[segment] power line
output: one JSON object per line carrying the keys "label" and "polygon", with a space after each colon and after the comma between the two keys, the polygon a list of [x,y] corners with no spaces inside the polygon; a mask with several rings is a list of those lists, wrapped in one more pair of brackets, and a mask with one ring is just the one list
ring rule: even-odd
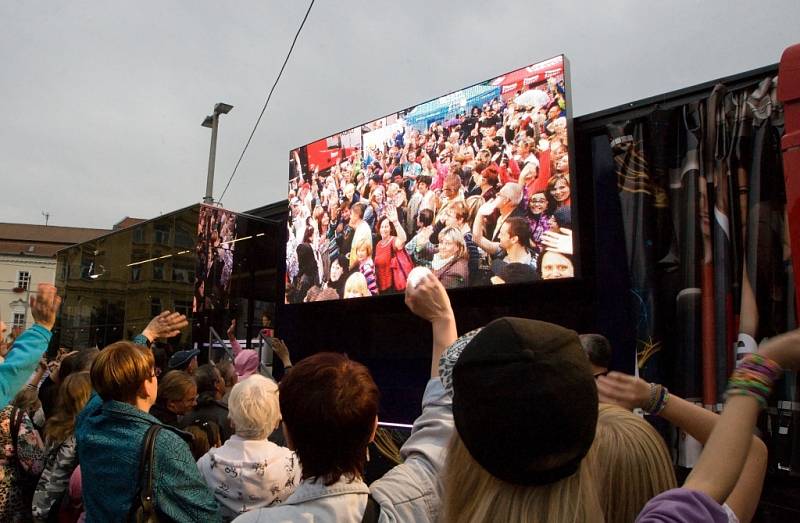
{"label": "power line", "polygon": [[294,48],[296,42],[313,7],[315,0],[311,0],[304,17],[296,33],[280,70],[269,92],[260,114],[248,139],[229,179],[218,201],[221,202],[232,181],[256,131],[259,124],[264,114],[272,95],[283,73]]}

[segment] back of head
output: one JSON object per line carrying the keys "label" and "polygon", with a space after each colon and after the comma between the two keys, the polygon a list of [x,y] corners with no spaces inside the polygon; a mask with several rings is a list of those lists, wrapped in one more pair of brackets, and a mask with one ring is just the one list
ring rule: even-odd
{"label": "back of head", "polygon": [[235,357],[234,364],[239,380],[243,380],[257,373],[260,366],[260,362],[258,354],[256,350],[244,349]]}
{"label": "back of head", "polygon": [[220,434],[218,425],[214,422],[209,420],[199,419],[194,421],[183,429],[192,435],[192,440],[190,444],[190,449],[195,460],[199,460],[204,455],[213,447],[219,446],[220,440]]}
{"label": "back of head", "polygon": [[647,502],[660,493],[677,486],[671,458],[662,437],[647,421],[627,410],[617,406],[602,404],[599,408],[599,414],[596,437],[587,459],[591,467],[601,505],[608,523],[619,523],[633,521]]}
{"label": "back of head", "polygon": [[472,456],[457,433],[454,433],[447,450],[446,462],[442,475],[444,490],[441,521],[445,523],[481,523],[499,521],[511,523],[560,523],[565,522],[604,523],[589,464],[585,459],[576,472],[568,477],[549,484],[528,486],[509,483],[490,474]]}
{"label": "back of head", "polygon": [[230,388],[237,383],[237,376],[235,368],[233,363],[228,359],[223,359],[217,364],[217,368],[225,382],[226,388]]}
{"label": "back of head", "polygon": [[63,442],[74,430],[75,418],[89,400],[92,388],[91,379],[88,371],[84,371],[70,374],[60,385],[53,415],[48,418],[45,427],[45,435],[48,442]]}
{"label": "back of head", "polygon": [[198,395],[202,397],[210,397],[212,400],[218,391],[219,383],[222,379],[219,371],[213,364],[205,364],[197,368],[193,377],[196,383]]}
{"label": "back of head", "polygon": [[362,476],[366,458],[366,448],[373,434],[377,417],[379,397],[378,389],[366,367],[338,353],[318,353],[303,360],[294,366],[291,372],[284,377],[280,384],[280,406],[292,448],[296,451],[303,469],[303,479],[318,479],[328,485],[333,484],[342,476],[351,479]]}
{"label": "back of head", "polygon": [[[442,366],[455,359],[451,373],[441,372],[446,388],[452,388],[454,420],[457,432],[451,447],[463,446],[464,452],[455,451],[446,459],[444,491],[447,520],[456,521],[456,504],[467,501],[470,496],[490,498],[479,490],[480,485],[501,485],[491,503],[513,521],[541,520],[556,521],[568,514],[575,515],[565,520],[588,520],[597,502],[585,471],[584,458],[593,441],[597,417],[597,391],[588,361],[583,352],[575,332],[550,323],[518,318],[501,318],[455,342],[442,359]],[[520,509],[538,498],[548,499],[546,515],[534,513],[528,516]],[[475,510],[463,519],[479,522],[482,506],[474,505]],[[478,489],[467,492],[466,483]],[[572,500],[570,492],[581,494]]]}
{"label": "back of head", "polygon": [[265,439],[276,427],[281,417],[278,400],[278,387],[275,382],[263,376],[256,374],[236,384],[231,391],[228,401],[229,417],[233,423],[236,435],[245,439]]}
{"label": "back of head", "polygon": [[130,402],[134,401],[140,386],[154,375],[154,359],[152,353],[147,349],[127,341],[119,341],[108,346],[98,354],[91,366],[90,376],[93,388],[104,401],[113,400],[125,402]]}
{"label": "back of head", "polygon": [[611,355],[611,347],[607,338],[599,334],[583,334],[579,336],[581,344],[590,361],[594,366],[607,369],[610,365]]}

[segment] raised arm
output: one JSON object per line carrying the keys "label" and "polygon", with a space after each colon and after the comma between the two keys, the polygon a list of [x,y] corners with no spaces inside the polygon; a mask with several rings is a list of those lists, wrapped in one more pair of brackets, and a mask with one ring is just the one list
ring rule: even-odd
{"label": "raised arm", "polygon": [[236,319],[233,319],[227,331],[228,337],[234,357],[235,358],[242,350],[241,346],[236,337]]}
{"label": "raised arm", "polygon": [[145,345],[149,345],[159,338],[168,338],[178,335],[180,331],[188,326],[189,322],[185,315],[176,312],[172,312],[165,310],[151,320],[142,332],[134,338],[133,342]]}
{"label": "raised arm", "polygon": [[[695,467],[683,487],[705,494],[720,503],[728,498],[737,482],[746,461],[752,438],[752,432],[759,412],[764,405],[774,382],[780,375],[782,369],[794,370],[800,367],[800,329],[774,337],[762,344],[758,354],[745,357],[730,379],[725,408],[713,430]],[[664,521],[658,518],[664,509],[651,504],[640,516],[640,521]]]}
{"label": "raised arm", "polygon": [[499,248],[499,243],[492,242],[484,237],[484,225],[486,220],[486,216],[480,213],[480,208],[479,212],[476,216],[473,222],[472,232],[473,234],[473,240],[478,246],[489,254],[492,255],[496,254]]}
{"label": "raised arm", "polygon": [[52,335],[51,331],[54,325],[61,300],[54,286],[47,284],[39,284],[36,295],[30,298],[30,309],[35,321],[35,325],[21,334],[14,342],[5,360],[0,366],[0,408],[4,408],[26,383],[34,372],[43,354],[47,349]]}
{"label": "raised arm", "polygon": [[433,330],[433,341],[432,354],[431,377],[434,378],[439,376],[438,364],[443,352],[448,347],[457,339],[457,334],[455,318],[451,306],[449,298],[443,284],[428,270],[415,285],[410,281],[406,289],[405,303],[414,314],[430,322]]}
{"label": "raised arm", "polygon": [[[766,469],[767,449],[762,440],[755,436],[751,436],[751,441],[742,471],[731,492],[724,501],[734,512],[742,523],[746,523],[751,520],[756,510]],[[640,408],[646,411],[651,407],[652,397],[659,394],[651,394],[651,388],[658,390],[661,386],[618,372],[612,372],[607,376],[599,376],[597,382],[600,402],[614,403],[630,409]],[[659,415],[674,425],[682,429],[702,444],[706,444],[721,416],[670,393]]]}

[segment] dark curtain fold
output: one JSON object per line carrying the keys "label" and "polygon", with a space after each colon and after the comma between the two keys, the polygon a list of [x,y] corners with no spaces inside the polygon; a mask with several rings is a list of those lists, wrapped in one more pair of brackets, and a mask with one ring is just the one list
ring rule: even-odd
{"label": "dark curtain fold", "polygon": [[607,135],[613,154],[630,281],[632,316],[636,333],[636,351],[642,376],[648,380],[664,376],[677,393],[715,407],[723,402],[727,379],[736,362],[735,346],[743,303],[748,320],[755,313],[755,339],[785,331],[794,306],[788,276],[788,250],[785,239],[785,199],[779,140],[782,133],[782,112],[774,97],[774,80],[768,78],[753,88],[731,91],[720,83],[703,99],[674,109],[654,109],[648,116],[607,125]]}

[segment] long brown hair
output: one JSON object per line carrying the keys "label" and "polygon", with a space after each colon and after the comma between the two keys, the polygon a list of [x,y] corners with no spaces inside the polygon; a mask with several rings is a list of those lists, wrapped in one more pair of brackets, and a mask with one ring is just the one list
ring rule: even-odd
{"label": "long brown hair", "polygon": [[603,517],[587,462],[583,460],[578,471],[573,475],[548,485],[534,486],[515,485],[496,478],[474,460],[458,434],[454,433],[449,445],[443,476],[442,521],[446,523],[478,523],[500,521],[511,523],[557,523],[568,522],[603,523]]}
{"label": "long brown hair", "polygon": [[92,388],[90,376],[88,370],[71,374],[60,384],[54,414],[46,421],[44,432],[48,444],[62,442],[73,434],[76,415],[83,409],[91,394]]}

